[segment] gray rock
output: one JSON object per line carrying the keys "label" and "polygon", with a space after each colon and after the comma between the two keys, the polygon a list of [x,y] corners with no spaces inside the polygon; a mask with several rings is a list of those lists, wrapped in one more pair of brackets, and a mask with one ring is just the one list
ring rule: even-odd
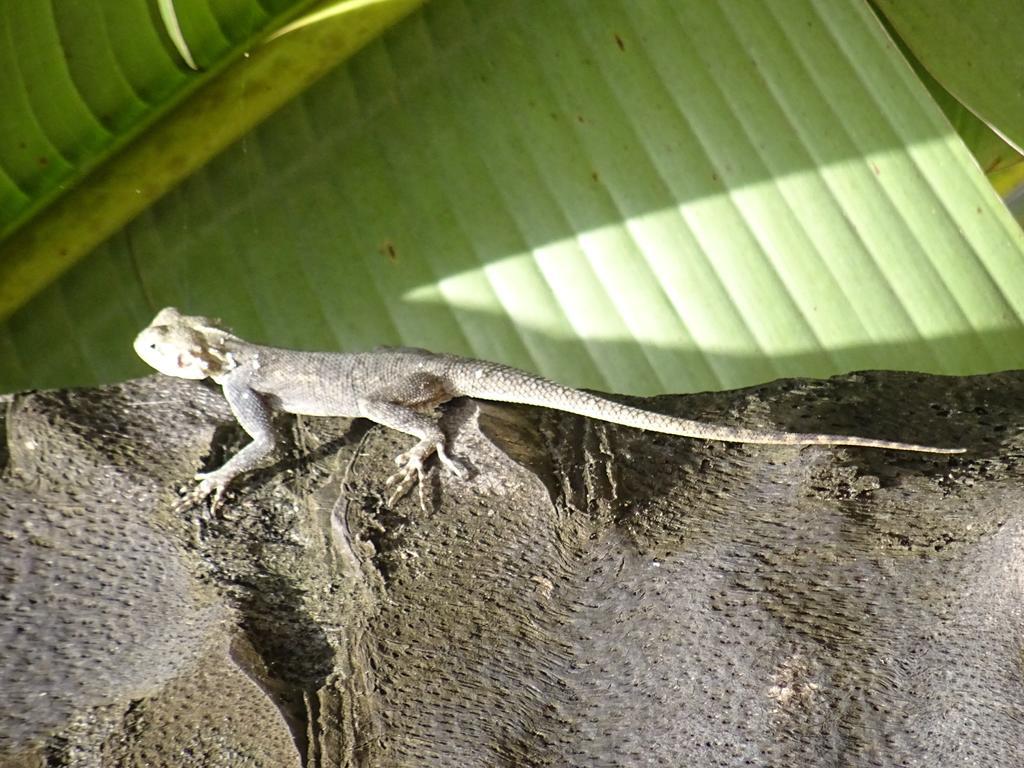
{"label": "gray rock", "polygon": [[962,380],[894,374],[863,374],[825,382],[783,382],[747,391],[651,400],[643,405],[689,417],[804,431],[840,432],[970,448],[964,457],[948,457],[846,448],[724,445],[644,433],[529,408],[455,402],[455,450],[477,469],[470,481],[434,477],[422,512],[415,495],[387,510],[383,482],[407,437],[337,419],[293,421],[294,452],[246,478],[213,519],[199,509],[173,513],[179,490],[198,467],[216,466],[244,440],[216,391],[156,377],[100,390],[15,396],[6,419],[8,454],[0,488],[0,567],[3,579],[0,731],[9,754],[44,765],[188,764],[193,765],[557,765],[1016,766],[1024,764],[1024,696],[1021,647],[1024,523],[1021,470],[1024,376],[1010,373]]}

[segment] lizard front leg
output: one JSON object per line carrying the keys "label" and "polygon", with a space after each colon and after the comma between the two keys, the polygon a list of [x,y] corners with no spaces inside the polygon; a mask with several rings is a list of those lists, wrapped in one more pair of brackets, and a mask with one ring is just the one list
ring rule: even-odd
{"label": "lizard front leg", "polygon": [[204,473],[197,473],[194,478],[201,481],[183,503],[190,504],[197,503],[212,493],[211,513],[216,510],[227,486],[239,475],[260,466],[275,449],[279,437],[273,422],[273,412],[261,395],[247,385],[228,376],[221,381],[224,395],[240,426],[252,437],[252,441],[218,469]]}
{"label": "lizard front leg", "polygon": [[409,450],[396,457],[395,461],[400,470],[388,478],[387,484],[397,486],[388,501],[391,506],[408,492],[418,480],[421,487],[421,503],[422,507],[422,487],[425,461],[435,452],[444,467],[462,479],[468,477],[468,470],[458,461],[448,455],[444,434],[433,419],[409,407],[391,402],[362,398],[357,401],[361,415],[385,426],[417,437],[419,441]]}

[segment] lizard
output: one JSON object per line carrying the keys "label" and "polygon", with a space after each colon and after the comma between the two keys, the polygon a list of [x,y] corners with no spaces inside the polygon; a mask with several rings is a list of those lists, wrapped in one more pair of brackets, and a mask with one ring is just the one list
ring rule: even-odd
{"label": "lizard", "polygon": [[491,401],[539,406],[643,430],[700,439],[754,444],[850,446],[941,454],[963,454],[964,448],[945,448],[855,436],[763,430],[707,423],[636,408],[502,364],[413,348],[386,348],[356,353],[302,351],[253,344],[243,340],[211,318],[185,315],[167,306],[136,337],[133,348],[143,360],[163,375],[195,380],[210,378],[221,387],[233,415],[252,440],[219,468],[195,475],[199,483],[185,501],[195,504],[213,493],[212,509],[217,507],[227,486],[241,474],[259,467],[274,450],[280,438],[272,420],[277,411],[309,416],[362,417],[417,438],[417,443],[394,459],[399,469],[385,483],[396,488],[387,503],[393,505],[424,477],[425,462],[434,454],[444,468],[463,480],[469,476],[465,464],[449,454],[444,432],[430,414],[437,405],[464,395]]}

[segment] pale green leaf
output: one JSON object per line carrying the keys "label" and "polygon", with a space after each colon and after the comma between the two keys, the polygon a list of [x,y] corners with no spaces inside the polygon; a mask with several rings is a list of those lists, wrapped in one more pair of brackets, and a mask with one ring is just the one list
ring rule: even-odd
{"label": "pale green leaf", "polygon": [[131,338],[163,304],[223,318],[252,340],[305,348],[364,349],[384,343],[411,344],[510,362],[571,384],[638,393],[731,387],[783,376],[824,376],[841,371],[885,367],[957,374],[1020,366],[1024,294],[1024,239],[948,122],[866,5],[802,0],[644,3],[436,0],[332,72],[145,212],[11,318],[0,331],[7,387],[111,379],[146,371],[131,355]]}

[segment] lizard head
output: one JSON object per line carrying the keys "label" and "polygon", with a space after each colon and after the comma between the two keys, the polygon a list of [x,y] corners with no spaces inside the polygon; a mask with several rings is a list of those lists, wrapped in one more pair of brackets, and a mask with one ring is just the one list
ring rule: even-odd
{"label": "lizard head", "polygon": [[233,367],[233,362],[223,343],[232,336],[214,321],[204,317],[183,315],[171,306],[159,312],[150,324],[134,340],[134,349],[143,360],[159,372],[174,377],[197,380],[218,376],[227,372]]}

